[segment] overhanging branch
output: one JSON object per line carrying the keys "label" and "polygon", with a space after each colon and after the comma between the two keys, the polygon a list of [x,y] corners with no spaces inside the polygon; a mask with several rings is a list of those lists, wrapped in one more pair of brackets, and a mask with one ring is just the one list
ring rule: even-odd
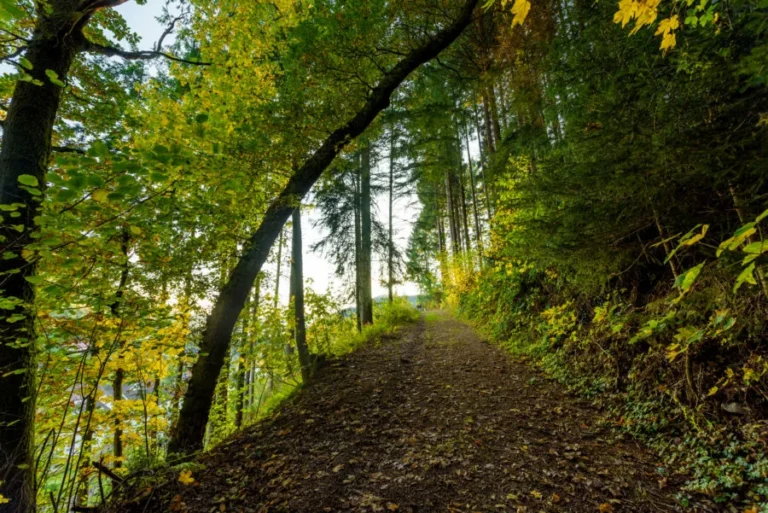
{"label": "overhanging branch", "polygon": [[121,49],[117,47],[103,45],[86,40],[84,44],[84,51],[104,55],[108,57],[119,57],[129,60],[151,60],[159,58],[164,58],[173,61],[192,65],[207,66],[211,65],[211,62],[194,61],[174,56],[165,52],[155,50],[135,51],[129,51]]}

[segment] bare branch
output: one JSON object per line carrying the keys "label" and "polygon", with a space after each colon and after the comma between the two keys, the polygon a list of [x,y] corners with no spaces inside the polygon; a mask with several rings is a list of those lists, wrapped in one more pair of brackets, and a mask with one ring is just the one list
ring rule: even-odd
{"label": "bare branch", "polygon": [[130,60],[152,60],[158,58],[163,58],[174,61],[192,65],[209,66],[210,62],[193,61],[177,57],[161,51],[148,50],[144,51],[128,51],[115,47],[103,45],[86,40],[84,43],[84,51],[92,53],[96,53],[110,57],[119,57]]}

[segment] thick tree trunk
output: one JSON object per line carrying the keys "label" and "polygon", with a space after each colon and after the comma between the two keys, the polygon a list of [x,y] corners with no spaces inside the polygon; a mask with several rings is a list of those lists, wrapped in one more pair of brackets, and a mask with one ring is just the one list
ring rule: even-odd
{"label": "thick tree trunk", "polygon": [[303,261],[302,236],[300,206],[294,210],[293,217],[292,252],[292,286],[294,293],[293,301],[294,305],[295,335],[295,339],[301,370],[302,379],[305,384],[310,381],[312,372],[311,363],[311,359],[306,338],[304,295]]}
{"label": "thick tree trunk", "polygon": [[[62,81],[66,79],[73,61],[80,48],[78,38],[68,37],[72,20],[62,16],[40,16],[24,57],[33,65],[28,73],[43,85],[35,85],[26,81],[16,82],[3,127],[2,148],[0,152],[0,205],[17,205],[18,218],[3,215],[4,220],[0,225],[0,277],[0,287],[4,301],[14,304],[14,308],[5,310],[0,320],[0,427],[0,491],[10,502],[0,505],[2,513],[34,511],[35,503],[33,447],[35,402],[34,286],[26,278],[35,275],[35,261],[27,262],[22,255],[26,247],[33,242],[34,222],[42,197],[37,192],[33,193],[18,180],[23,174],[29,183],[36,180],[38,192],[45,188],[45,174],[50,154],[53,127],[59,106],[62,88],[53,84],[46,75],[46,70],[52,70]],[[56,12],[74,8],[74,2],[61,1],[54,5]],[[22,225],[21,231],[13,227]]]}
{"label": "thick tree trunk", "polygon": [[360,192],[361,216],[361,285],[361,321],[364,326],[373,323],[372,275],[372,240],[371,193],[371,147],[367,141],[362,151],[361,186]]}
{"label": "thick tree trunk", "polygon": [[304,163],[288,181],[284,189],[268,208],[259,227],[251,237],[248,246],[216,300],[201,343],[201,352],[194,366],[179,419],[174,428],[169,445],[170,453],[189,453],[202,449],[202,441],[217,380],[231,341],[232,331],[250,289],[281,229],[292,213],[297,200],[303,198],[346,144],[361,134],[383,109],[388,107],[392,93],[419,66],[435,57],[455,40],[471,22],[473,12],[479,0],[467,0],[460,10],[458,17],[425,43],[415,48],[386,73],[370,93],[366,102],[348,123],[331,133],[320,146]]}

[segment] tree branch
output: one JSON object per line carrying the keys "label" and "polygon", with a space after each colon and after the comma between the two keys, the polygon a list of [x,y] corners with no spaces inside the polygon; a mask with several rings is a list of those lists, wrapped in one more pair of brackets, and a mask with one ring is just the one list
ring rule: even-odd
{"label": "tree branch", "polygon": [[140,51],[128,51],[115,47],[103,45],[85,40],[83,49],[87,52],[100,54],[109,57],[119,57],[130,60],[152,60],[158,58],[162,58],[191,65],[208,66],[212,64],[209,62],[193,61],[177,57],[161,51],[152,50]]}

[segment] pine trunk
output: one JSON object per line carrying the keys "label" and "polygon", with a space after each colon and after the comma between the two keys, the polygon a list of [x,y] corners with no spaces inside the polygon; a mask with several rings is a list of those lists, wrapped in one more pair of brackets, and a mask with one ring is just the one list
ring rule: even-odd
{"label": "pine trunk", "polygon": [[311,364],[311,360],[307,344],[306,335],[304,298],[303,263],[302,236],[300,206],[294,210],[292,218],[293,223],[292,246],[292,286],[294,294],[293,301],[294,305],[295,335],[295,340],[299,358],[302,378],[304,383],[309,383],[312,371]]}
{"label": "pine trunk", "polygon": [[361,319],[362,325],[373,324],[372,275],[372,229],[371,206],[371,149],[370,144],[366,143],[362,151],[361,184],[360,192],[361,216],[361,273]]}

